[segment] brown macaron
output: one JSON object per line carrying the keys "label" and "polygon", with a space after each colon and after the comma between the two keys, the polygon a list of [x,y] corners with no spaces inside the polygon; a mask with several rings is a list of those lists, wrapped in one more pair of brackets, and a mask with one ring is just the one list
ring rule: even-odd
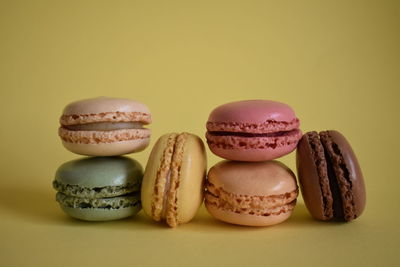
{"label": "brown macaron", "polygon": [[366,198],[365,188],[363,176],[357,159],[349,143],[343,135],[337,131],[329,130],[318,133],[314,131],[306,133],[298,143],[296,159],[299,181],[302,194],[305,203],[312,216],[317,219],[326,221],[330,220],[347,222],[359,217],[365,208]]}

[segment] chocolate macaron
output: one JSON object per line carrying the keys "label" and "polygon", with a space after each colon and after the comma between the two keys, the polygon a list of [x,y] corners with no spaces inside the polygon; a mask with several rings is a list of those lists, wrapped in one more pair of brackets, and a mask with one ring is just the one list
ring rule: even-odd
{"label": "chocolate macaron", "polygon": [[364,180],[358,161],[349,143],[343,135],[337,131],[329,130],[318,133],[314,131],[306,133],[298,143],[297,152],[297,168],[300,186],[304,201],[309,211],[314,218],[325,221],[329,220],[342,221],[348,222],[360,216],[365,207],[366,199]]}

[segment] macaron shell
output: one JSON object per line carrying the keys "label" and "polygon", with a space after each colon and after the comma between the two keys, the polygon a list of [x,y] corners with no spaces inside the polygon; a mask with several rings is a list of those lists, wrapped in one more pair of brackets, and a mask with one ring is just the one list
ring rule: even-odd
{"label": "macaron shell", "polygon": [[274,101],[266,100],[248,100],[246,101],[241,101],[228,103],[220,106],[214,109],[209,116],[208,122],[226,122],[249,123],[263,123],[269,120],[290,122],[296,119],[294,111],[286,104]]}
{"label": "macaron shell", "polygon": [[211,168],[208,174],[207,188],[205,206],[214,217],[223,221],[235,224],[251,226],[266,226],[279,223],[289,218],[295,205],[298,192],[295,177],[292,171],[283,164],[277,161],[257,162],[242,162],[222,161]]}
{"label": "macaron shell", "polygon": [[342,134],[337,131],[329,130],[328,132],[331,139],[333,143],[337,145],[338,149],[339,149],[345,163],[345,167],[347,168],[349,176],[349,180],[351,184],[351,192],[353,196],[354,206],[355,211],[354,218],[356,218],[361,215],[365,207],[366,201],[365,185],[361,169],[356,156],[352,148],[346,138]]}
{"label": "macaron shell", "polygon": [[178,214],[177,223],[185,223],[189,221],[194,217],[204,198],[204,185],[206,174],[206,164],[207,164],[204,144],[199,137],[191,134],[187,134],[183,152],[183,158],[180,169],[179,184],[177,198]]}
{"label": "macaron shell", "polygon": [[297,189],[297,186],[294,174],[290,169],[283,164],[277,161],[259,162],[250,163],[248,162],[242,162],[222,161],[211,168],[208,174],[208,181],[218,187],[220,187],[231,193],[243,195],[256,195],[261,196],[278,195],[293,191]]}
{"label": "macaron shell", "polygon": [[129,207],[125,208],[113,209],[98,209],[94,208],[88,209],[76,208],[72,208],[60,205],[61,208],[65,213],[74,218],[86,221],[105,221],[122,219],[136,214],[140,211],[140,206]]}
{"label": "macaron shell", "polygon": [[293,211],[282,213],[278,215],[260,216],[244,214],[240,214],[216,208],[215,206],[210,205],[206,205],[207,209],[212,216],[222,221],[234,224],[248,226],[269,226],[277,224],[282,222],[288,219],[291,215]]}
{"label": "macaron shell", "polygon": [[63,146],[68,150],[72,152],[80,155],[93,156],[115,156],[133,153],[135,152],[139,152],[143,150],[148,146],[150,142],[150,138],[145,138],[141,139],[138,139],[108,143],[91,144],[77,143],[73,143],[62,141]]}
{"label": "macaron shell", "polygon": [[55,180],[66,185],[78,185],[87,188],[95,188],[111,186],[125,186],[128,184],[135,184],[141,182],[143,174],[143,169],[139,162],[133,159],[126,157],[93,157],[89,158],[83,158],[67,162],[61,165],[56,171]]}
{"label": "macaron shell", "polygon": [[142,185],[141,190],[141,197],[142,205],[143,209],[148,216],[152,217],[152,204],[153,196],[157,174],[158,170],[159,170],[162,163],[161,158],[162,160],[164,150],[167,145],[168,139],[170,134],[165,134],[159,138],[153,147],[146,166],[144,173]]}
{"label": "macaron shell", "polygon": [[149,114],[150,112],[147,106],[140,102],[128,99],[119,98],[101,97],[96,98],[86,99],[74,102],[66,106],[63,111],[63,115],[89,114],[93,114],[109,112],[139,112]]}
{"label": "macaron shell", "polygon": [[324,213],[324,208],[323,197],[316,165],[312,155],[313,155],[311,148],[309,144],[310,141],[306,133],[299,142],[296,152],[296,162],[299,181],[301,192],[306,206],[312,216],[317,219],[321,220],[325,220],[327,219]]}

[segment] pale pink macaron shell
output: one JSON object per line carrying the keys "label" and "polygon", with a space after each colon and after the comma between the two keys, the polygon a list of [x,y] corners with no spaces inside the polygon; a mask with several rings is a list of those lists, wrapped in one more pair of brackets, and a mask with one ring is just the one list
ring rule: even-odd
{"label": "pale pink macaron shell", "polygon": [[[210,169],[208,176],[208,187],[213,186],[213,194],[217,194],[223,190],[233,197],[244,198],[249,199],[263,197],[267,198],[280,195],[291,194],[291,199],[297,197],[298,193],[298,189],[294,174],[290,169],[283,164],[277,161],[257,162],[242,162],[222,161]],[[241,213],[235,212],[218,207],[209,203],[206,195],[206,207],[211,214],[217,219],[234,224],[252,226],[264,226],[273,225],[282,222],[291,216],[292,210],[278,214],[265,216],[249,214],[245,212]]]}
{"label": "pale pink macaron shell", "polygon": [[[242,161],[264,161],[278,158],[291,152],[295,149],[302,134],[299,128],[300,123],[292,108],[283,103],[267,100],[249,100],[229,103],[218,107],[211,112],[207,124],[208,131],[206,135],[208,146],[213,153],[226,159]],[[294,131],[290,136],[261,136],[247,137],[227,135],[211,135],[210,132],[230,132],[251,133],[260,134],[281,132],[284,131]]]}
{"label": "pale pink macaron shell", "polygon": [[138,112],[150,114],[150,111],[147,106],[137,101],[129,99],[118,98],[102,97],[97,97],[73,102],[66,106],[63,111],[63,115],[88,114],[94,114],[108,112]]}

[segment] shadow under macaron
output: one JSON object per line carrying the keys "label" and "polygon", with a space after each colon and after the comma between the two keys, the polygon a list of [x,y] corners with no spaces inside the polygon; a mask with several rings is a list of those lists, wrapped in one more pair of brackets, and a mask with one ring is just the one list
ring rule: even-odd
{"label": "shadow under macaron", "polygon": [[345,224],[345,222],[337,221],[323,221],[313,218],[307,209],[307,208],[304,203],[300,202],[301,203],[297,203],[295,208],[290,218],[286,221],[282,223],[281,223],[283,227],[295,227],[299,229],[311,228],[324,227],[339,227],[344,224]]}
{"label": "shadow under macaron", "polygon": [[267,226],[257,227],[237,225],[224,222],[216,219],[211,216],[207,211],[204,205],[200,208],[198,213],[190,223],[178,227],[180,227],[188,231],[206,232],[215,231],[215,232],[222,231],[224,232],[229,231],[233,232],[238,231],[249,231],[247,232],[266,230],[271,229],[275,229],[284,230],[288,228],[295,229],[303,229],[321,227],[337,227],[342,225],[344,223],[338,222],[332,222],[320,221],[313,218],[309,213],[304,203],[299,202],[296,206],[291,216],[287,220],[282,222],[278,224]]}
{"label": "shadow under macaron", "polygon": [[55,192],[54,192],[36,187],[20,186],[16,185],[8,186],[2,186],[2,192],[0,195],[0,204],[1,208],[8,211],[13,216],[20,218],[25,222],[41,224],[45,224],[64,223],[69,221],[69,218],[62,216],[62,212],[59,208],[57,203],[55,200]]}
{"label": "shadow under macaron", "polygon": [[142,211],[135,215],[119,220],[94,222],[78,220],[69,216],[62,211],[55,199],[55,192],[36,187],[20,186],[15,185],[11,186],[2,186],[2,194],[0,194],[0,206],[4,210],[28,223],[51,225],[62,225],[68,227],[100,227],[110,229],[127,231],[148,230],[152,231],[157,230],[172,230],[194,232],[227,232],[244,231],[248,232],[264,230],[271,228],[278,229],[290,228],[331,227],[341,226],[343,223],[337,222],[327,222],[319,221],[311,217],[303,203],[298,203],[289,219],[277,225],[262,227],[253,227],[230,224],[218,220],[212,217],[207,211],[204,205],[202,205],[195,217],[188,223],[180,225],[175,228],[171,228],[164,223],[154,221]]}

